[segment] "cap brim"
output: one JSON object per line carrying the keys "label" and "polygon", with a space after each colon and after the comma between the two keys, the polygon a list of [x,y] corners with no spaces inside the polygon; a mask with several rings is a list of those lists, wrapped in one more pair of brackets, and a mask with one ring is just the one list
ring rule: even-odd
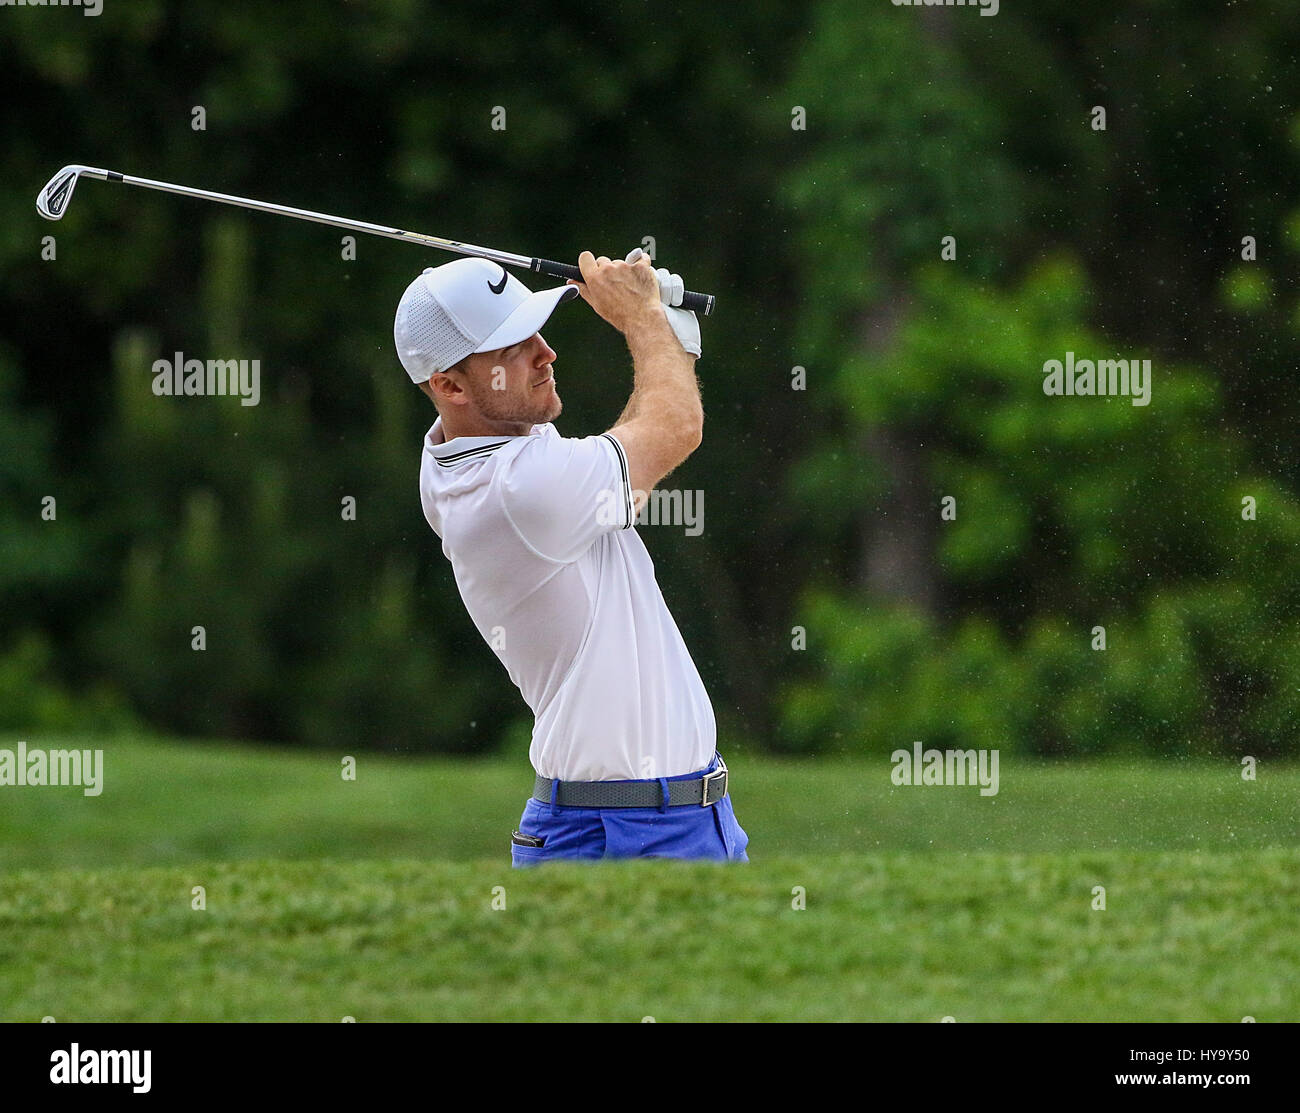
{"label": "cap brim", "polygon": [[537,332],[548,319],[559,304],[578,296],[577,286],[564,286],[532,293],[475,349],[476,353],[490,352],[511,346],[527,339]]}

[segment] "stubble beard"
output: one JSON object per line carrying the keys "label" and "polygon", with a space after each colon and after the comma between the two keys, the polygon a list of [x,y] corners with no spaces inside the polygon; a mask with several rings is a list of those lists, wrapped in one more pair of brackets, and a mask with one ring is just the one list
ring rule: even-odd
{"label": "stubble beard", "polygon": [[562,412],[562,404],[557,393],[549,391],[544,399],[512,398],[507,396],[507,392],[494,390],[489,387],[475,399],[481,416],[490,421],[528,425],[543,424],[553,421]]}

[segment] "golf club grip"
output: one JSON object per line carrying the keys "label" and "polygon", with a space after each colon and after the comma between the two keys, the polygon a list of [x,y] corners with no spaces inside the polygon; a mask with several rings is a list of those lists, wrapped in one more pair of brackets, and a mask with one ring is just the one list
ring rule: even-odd
{"label": "golf club grip", "polygon": [[[531,264],[531,270],[535,272],[561,278],[582,280],[582,274],[578,266],[545,259],[533,258]],[[687,291],[679,308],[698,312],[706,316],[711,314],[715,300],[713,295]]]}

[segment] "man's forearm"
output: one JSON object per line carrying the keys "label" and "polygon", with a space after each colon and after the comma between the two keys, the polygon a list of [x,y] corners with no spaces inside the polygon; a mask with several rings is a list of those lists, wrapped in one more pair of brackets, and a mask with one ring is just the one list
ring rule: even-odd
{"label": "man's forearm", "polygon": [[667,425],[680,425],[684,434],[697,435],[702,423],[702,406],[698,381],[694,371],[695,357],[685,351],[661,310],[654,311],[628,329],[625,335],[634,366],[634,383],[632,393],[618,423],[649,415]]}

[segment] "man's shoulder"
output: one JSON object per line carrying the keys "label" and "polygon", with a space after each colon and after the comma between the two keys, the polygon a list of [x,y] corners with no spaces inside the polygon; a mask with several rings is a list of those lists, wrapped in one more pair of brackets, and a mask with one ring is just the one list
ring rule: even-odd
{"label": "man's shoulder", "polygon": [[604,433],[571,438],[562,436],[551,424],[537,427],[534,435],[517,439],[520,443],[498,453],[499,461],[497,469],[508,486],[530,486],[575,479],[590,472],[594,466],[602,468],[608,465],[607,457],[614,459],[614,451],[606,441]]}

